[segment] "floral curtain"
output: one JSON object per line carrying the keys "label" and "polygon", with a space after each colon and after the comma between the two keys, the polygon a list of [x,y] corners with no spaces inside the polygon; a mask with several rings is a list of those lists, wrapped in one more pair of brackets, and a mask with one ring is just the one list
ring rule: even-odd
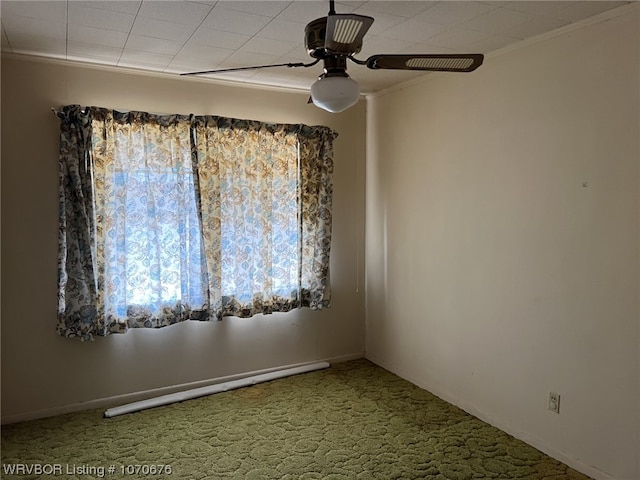
{"label": "floral curtain", "polygon": [[300,187],[301,219],[300,223],[301,235],[301,264],[300,275],[302,304],[316,310],[330,304],[329,261],[332,219],[333,169],[333,144],[336,134],[328,128],[302,126],[298,135],[300,152]]}
{"label": "floral curtain", "polygon": [[88,338],[126,331],[130,327],[160,327],[189,319],[208,320],[230,315],[244,317],[306,306],[315,309],[329,306],[330,292],[328,274],[331,233],[332,144],[336,134],[328,128],[272,124],[208,116],[155,115],[139,112],[122,113],[94,107],[68,106],[61,110],[60,177],[60,238],[58,331],[62,336]]}
{"label": "floral curtain", "polygon": [[198,178],[210,297],[219,318],[228,315],[247,317],[259,313],[283,312],[302,306],[318,309],[329,305],[330,293],[328,275],[331,234],[331,203],[333,166],[332,149],[335,133],[328,128],[273,124],[208,116],[194,119],[194,148]]}
{"label": "floral curtain", "polygon": [[93,178],[93,159],[91,155],[91,116],[76,106],[71,106],[58,113],[61,123],[59,167],[59,231],[58,280],[58,306],[59,332],[63,331],[68,336],[78,336],[89,339],[94,335],[105,335],[107,331],[104,324],[97,311],[98,299],[97,275],[95,262],[96,248],[95,213]]}
{"label": "floral curtain", "polygon": [[[81,109],[76,105],[61,111],[60,186],[60,240],[58,330],[64,336],[87,338],[125,331],[130,327],[161,327],[199,315],[206,298],[206,270],[203,262],[201,237],[194,193],[190,138],[190,118],[182,116],[160,116],[141,113],[120,113],[98,108]],[[85,240],[78,246],[76,237]]]}

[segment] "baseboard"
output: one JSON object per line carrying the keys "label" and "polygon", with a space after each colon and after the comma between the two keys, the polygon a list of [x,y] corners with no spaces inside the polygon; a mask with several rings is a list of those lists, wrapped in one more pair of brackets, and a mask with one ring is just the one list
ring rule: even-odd
{"label": "baseboard", "polygon": [[101,408],[107,408],[178,392],[236,380],[246,377],[270,373],[275,371],[309,365],[321,361],[332,363],[337,363],[364,358],[364,351],[340,356],[316,359],[309,361],[258,370],[193,382],[136,392],[67,405],[55,407],[34,411],[2,416],[1,421],[2,425],[33,420],[86,410]]}
{"label": "baseboard", "polygon": [[595,480],[616,480],[616,478],[600,470],[595,467],[584,463],[570,456],[565,452],[548,445],[545,441],[526,432],[515,429],[510,425],[483,412],[478,410],[472,405],[458,398],[454,398],[449,392],[440,391],[436,388],[425,384],[420,380],[408,375],[395,365],[367,352],[364,357],[379,366],[395,374],[421,388],[458,407],[477,418],[497,428],[537,449],[555,459],[584,474],[589,476]]}
{"label": "baseboard", "polygon": [[[318,361],[326,361],[330,363],[340,363],[353,360],[361,359],[365,358],[365,352],[360,352],[358,353],[354,353],[345,355],[326,358],[319,359]],[[313,363],[312,361],[307,363]]]}

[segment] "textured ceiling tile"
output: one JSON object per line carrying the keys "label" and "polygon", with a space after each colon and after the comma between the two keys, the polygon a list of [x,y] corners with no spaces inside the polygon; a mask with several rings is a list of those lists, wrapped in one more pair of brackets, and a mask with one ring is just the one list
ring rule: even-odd
{"label": "textured ceiling tile", "polygon": [[59,1],[58,2],[48,1],[8,1],[4,0],[0,3],[1,13],[3,17],[20,16],[50,20],[66,20],[67,10],[67,3]]}
{"label": "textured ceiling tile", "polygon": [[184,47],[178,54],[174,56],[172,60],[165,70],[169,69],[178,73],[207,70],[217,68],[219,64],[227,58],[233,51],[224,49],[219,49],[212,47],[198,46],[194,48]]}
{"label": "textured ceiling tile", "polygon": [[503,33],[512,37],[522,39],[530,38],[549,31],[554,30],[570,23],[568,20],[564,20],[551,17],[536,16],[531,20],[509,30],[505,30]]}
{"label": "textured ceiling tile", "polygon": [[252,38],[250,35],[246,35],[228,32],[223,32],[201,27],[194,34],[188,41],[191,44],[197,44],[228,49],[235,49],[239,48]]}
{"label": "textured ceiling tile", "polygon": [[164,69],[172,60],[172,55],[163,54],[146,52],[142,52],[131,50],[125,50],[122,54],[118,63],[118,65],[135,67],[136,66],[158,67]]}
{"label": "textured ceiling tile", "polygon": [[110,1],[98,0],[100,1],[93,0],[83,1],[77,0],[73,0],[73,4],[90,8],[93,8],[105,11],[109,11],[130,14],[135,16],[139,10],[142,0],[114,0]]}
{"label": "textured ceiling tile", "polygon": [[435,45],[450,48],[464,52],[468,52],[471,51],[479,53],[487,53],[477,47],[477,44],[485,40],[490,35],[482,32],[454,28],[436,35],[430,38],[429,42]]}
{"label": "textured ceiling tile", "polygon": [[154,1],[144,0],[141,6],[138,14],[141,16],[188,25],[196,25],[200,24],[212,9],[210,5],[191,2],[177,1]]}
{"label": "textured ceiling tile", "polygon": [[35,17],[12,16],[10,17],[3,17],[2,25],[5,30],[8,37],[12,42],[18,34],[23,38],[29,35],[59,39],[64,41],[66,37],[67,27],[65,21],[58,19],[54,20]]}
{"label": "textured ceiling tile", "polygon": [[313,61],[313,59],[308,53],[305,46],[301,43],[291,50],[284,55],[280,60],[279,58],[279,63],[286,63],[291,62],[295,63],[296,62],[301,61],[305,63],[309,63]]}
{"label": "textured ceiling tile", "polygon": [[237,50],[239,51],[257,53],[281,56],[295,48],[297,42],[291,40],[287,41],[278,40],[254,37]]}
{"label": "textured ceiling tile", "polygon": [[283,20],[278,18],[275,18],[257,34],[259,37],[287,41],[296,41],[303,45],[304,41],[304,33],[306,24]]}
{"label": "textured ceiling tile", "polygon": [[[306,24],[315,19],[326,16],[328,12],[328,2],[308,1],[293,1],[277,16],[282,20],[287,20]],[[342,11],[337,13],[351,13]]]}
{"label": "textured ceiling tile", "polygon": [[384,31],[380,36],[413,42],[418,42],[423,41],[445,30],[446,27],[437,24],[421,22],[414,20],[408,19],[396,26]]}
{"label": "textured ceiling tile", "polygon": [[520,39],[503,35],[486,34],[484,38],[477,41],[474,46],[479,52],[489,52],[497,50],[511,44],[517,43]]}
{"label": "textured ceiling tile", "polygon": [[125,51],[130,50],[172,55],[176,54],[181,49],[182,44],[178,42],[136,34],[130,34],[126,42]]}
{"label": "textured ceiling tile", "polygon": [[335,1],[336,5],[336,9],[338,12],[349,11],[349,9],[355,10],[357,8],[367,3],[365,0],[355,1],[345,0]]}
{"label": "textured ceiling tile", "polygon": [[191,3],[195,3],[207,5],[211,6],[215,6],[218,2],[219,4],[218,0],[186,0],[189,1]]}
{"label": "textured ceiling tile", "polygon": [[211,11],[202,24],[202,26],[208,28],[216,30],[242,34],[254,35],[267,25],[271,21],[270,17],[250,14],[230,9],[222,5],[216,5],[216,7]]}
{"label": "textured ceiling tile", "polygon": [[363,60],[373,55],[385,53],[403,53],[417,42],[398,39],[387,38],[380,36],[372,38],[363,45],[363,49],[356,57]]}
{"label": "textured ceiling tile", "polygon": [[69,21],[71,24],[124,32],[128,32],[131,28],[135,18],[133,15],[94,8],[71,2],[68,9]]}
{"label": "textured ceiling tile", "polygon": [[441,2],[417,15],[415,19],[447,26],[455,26],[487,13],[496,8],[495,6],[479,2],[463,1],[449,1],[447,2]]}
{"label": "textured ceiling tile", "polygon": [[107,61],[111,63],[116,64],[122,52],[122,48],[111,47],[89,43],[73,41],[69,41],[67,47],[67,53],[71,59],[71,57],[75,57],[87,60],[91,59],[96,60]]}
{"label": "textured ceiling tile", "polygon": [[368,16],[374,18],[374,22],[370,29],[365,37],[365,42],[369,37],[371,35],[375,35],[380,34],[391,28],[392,28],[406,20],[406,18],[401,16],[377,12],[366,7],[369,4],[365,4],[365,6],[354,11],[356,14]]}
{"label": "textured ceiling tile", "polygon": [[217,64],[229,57],[234,51],[233,49],[229,49],[218,47],[193,43],[189,42],[183,46],[183,48],[176,54],[175,59],[181,59],[196,60],[200,59],[204,67],[208,68],[209,63],[213,63]]}
{"label": "textured ceiling tile", "polygon": [[428,42],[421,42],[412,44],[408,47],[404,53],[423,54],[443,54],[447,53],[450,54],[461,53],[457,50],[432,44]]}
{"label": "textured ceiling tile", "polygon": [[233,67],[256,66],[275,63],[279,56],[277,55],[266,54],[243,51],[234,51],[223,63],[224,66]]}
{"label": "textured ceiling tile", "polygon": [[[21,1],[1,0],[2,51],[114,64],[122,56],[129,67],[139,61],[141,68],[178,72],[210,69],[222,65],[238,67],[272,63],[312,62],[304,46],[304,27],[310,21],[327,15],[329,5],[327,0],[251,0],[221,0],[162,1],[152,0]],[[363,51],[356,56],[361,59],[377,53],[486,53],[529,37],[541,34],[631,2],[611,1],[448,1],[435,2],[419,1],[336,0],[337,13],[353,12],[373,17],[375,21],[365,38]],[[424,73],[386,70],[373,71],[350,63],[348,73],[361,82],[362,90],[383,88]],[[314,79],[322,72],[322,63],[308,69],[284,68],[277,72],[252,71],[236,75],[239,81],[251,81],[252,77],[294,85]]]}
{"label": "textured ceiling tile", "polygon": [[576,1],[541,1],[518,0],[514,1],[496,2],[497,6],[534,14],[537,15],[552,16],[554,12],[572,5]]}
{"label": "textured ceiling tile", "polygon": [[525,23],[533,18],[532,14],[504,8],[496,8],[487,13],[477,17],[459,26],[472,30],[488,33],[501,33],[505,31],[510,30],[519,25]]}
{"label": "textured ceiling tile", "polygon": [[138,16],[130,32],[133,34],[179,42],[184,42],[192,35],[195,27],[187,26],[173,22]]}
{"label": "textured ceiling tile", "polygon": [[423,1],[376,1],[368,1],[365,6],[369,9],[377,12],[390,14],[407,18],[411,18],[433,6],[435,6],[437,2]]}
{"label": "textured ceiling tile", "polygon": [[58,39],[35,35],[26,35],[18,34],[12,36],[10,41],[13,53],[18,53],[40,55],[49,55],[58,58],[64,58],[66,55],[66,42],[62,39]]}
{"label": "textured ceiling tile", "polygon": [[631,2],[611,1],[581,1],[579,2],[571,2],[571,4],[564,8],[553,13],[555,17],[568,20],[574,22],[601,13],[610,9],[622,6]]}
{"label": "textured ceiling tile", "polygon": [[264,16],[271,17],[275,17],[287,7],[291,3],[288,1],[272,1],[268,0],[258,1],[245,1],[223,0],[219,4],[232,10]]}
{"label": "textured ceiling tile", "polygon": [[113,47],[123,47],[127,40],[127,33],[77,25],[69,25],[68,30],[68,37],[69,41],[73,41],[98,44]]}

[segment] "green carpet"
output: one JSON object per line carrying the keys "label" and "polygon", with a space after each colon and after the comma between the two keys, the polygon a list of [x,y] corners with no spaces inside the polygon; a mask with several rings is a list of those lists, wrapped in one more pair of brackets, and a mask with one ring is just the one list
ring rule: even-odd
{"label": "green carpet", "polygon": [[[91,478],[244,479],[319,479],[326,480],[359,479],[413,479],[456,480],[469,479],[540,480],[589,478],[364,359],[335,365],[328,369],[109,419],[103,418],[103,410],[93,410],[2,427],[2,478],[53,478],[86,480]],[[11,475],[6,468],[16,468],[16,464],[26,464],[32,468],[41,468],[40,474]]]}

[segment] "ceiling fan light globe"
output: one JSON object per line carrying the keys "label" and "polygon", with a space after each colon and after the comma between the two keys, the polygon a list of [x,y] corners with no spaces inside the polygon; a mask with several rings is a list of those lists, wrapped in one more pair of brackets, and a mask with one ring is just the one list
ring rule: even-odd
{"label": "ceiling fan light globe", "polygon": [[321,78],[314,83],[311,88],[311,97],[315,105],[323,109],[332,113],[338,113],[346,110],[357,103],[360,95],[360,89],[358,83],[347,76],[333,76]]}

